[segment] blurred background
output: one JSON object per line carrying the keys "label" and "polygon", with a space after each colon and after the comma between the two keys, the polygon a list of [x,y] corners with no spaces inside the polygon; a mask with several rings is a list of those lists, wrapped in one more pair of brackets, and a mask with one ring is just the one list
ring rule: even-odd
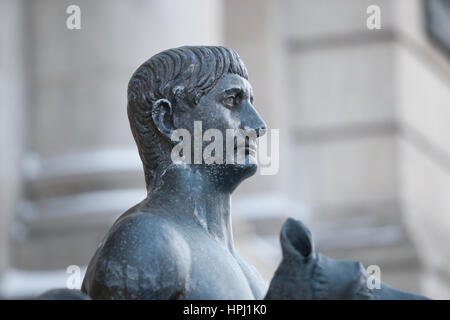
{"label": "blurred background", "polygon": [[[280,169],[276,175],[254,177],[243,183],[233,195],[233,228],[238,251],[258,268],[268,282],[281,259],[278,236],[282,224],[288,215],[301,219],[311,228],[318,250],[334,258],[358,260],[381,268],[381,280],[395,287],[435,298],[450,298],[450,110],[450,64],[449,60],[450,2],[446,0],[167,0],[101,1],[1,0],[0,8],[0,298],[33,297],[53,287],[66,287],[68,265],[78,265],[83,272],[100,241],[118,216],[146,196],[141,162],[130,131],[126,111],[126,91],[129,78],[139,65],[161,50],[182,45],[225,45],[235,48],[246,63],[255,94],[255,105],[270,127],[280,129]],[[66,8],[73,3],[81,8],[81,30],[68,30]],[[380,7],[381,29],[369,29],[366,24],[370,4]]]}

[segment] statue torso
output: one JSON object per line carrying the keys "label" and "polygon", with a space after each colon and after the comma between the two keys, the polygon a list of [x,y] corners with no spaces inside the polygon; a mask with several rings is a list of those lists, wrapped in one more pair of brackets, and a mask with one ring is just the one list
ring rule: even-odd
{"label": "statue torso", "polygon": [[[129,219],[131,226],[121,233],[121,237],[128,238],[133,238],[132,233],[128,236],[126,232],[134,232],[133,224],[138,230],[168,230],[170,234],[175,233],[177,238],[179,237],[183,243],[183,248],[176,251],[170,260],[188,261],[188,268],[185,290],[182,295],[174,297],[184,299],[263,299],[266,292],[266,285],[256,269],[240,257],[235,251],[228,248],[221,242],[215,239],[204,229],[200,225],[196,226],[192,224],[186,226],[177,221],[157,216],[150,213],[133,213],[132,220],[127,217],[122,219]],[[105,246],[113,235],[114,226],[90,262],[83,285],[83,290],[93,298],[109,299],[107,291],[102,287],[110,285],[104,283],[113,283],[121,287],[120,281],[98,281],[93,279],[100,279],[99,274],[107,277],[116,271],[111,269],[108,261],[110,254]],[[150,271],[146,271],[144,267],[159,260],[159,253],[147,255],[140,255],[139,262],[135,264],[139,272],[147,273],[149,278],[153,277]],[[114,261],[125,261],[130,250],[127,246],[131,246],[130,241],[115,241],[118,247],[114,251]],[[164,271],[160,282],[170,285],[172,276],[167,272],[167,280]],[[139,241],[150,248],[156,245],[154,240],[149,239],[149,243],[145,243],[146,239],[141,236]],[[122,298],[135,298],[135,296],[125,296]],[[127,269],[127,266],[120,266],[119,269]],[[117,274],[125,274],[120,270]],[[164,228],[160,228],[159,224],[164,225]],[[149,290],[158,290],[156,287]],[[123,257],[120,256],[123,251]],[[117,291],[117,287],[113,290]]]}
{"label": "statue torso", "polygon": [[251,265],[240,257],[236,252],[232,252],[221,243],[216,240],[211,238],[207,233],[202,230],[195,234],[189,236],[193,239],[190,244],[192,266],[190,283],[186,298],[189,299],[263,299],[267,288],[258,271]]}

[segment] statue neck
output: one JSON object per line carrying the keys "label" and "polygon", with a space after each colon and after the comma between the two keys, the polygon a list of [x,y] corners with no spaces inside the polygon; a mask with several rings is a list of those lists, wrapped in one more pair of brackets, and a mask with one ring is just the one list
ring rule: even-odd
{"label": "statue neck", "polygon": [[222,243],[231,250],[234,250],[231,219],[231,191],[226,191],[217,179],[211,179],[212,172],[204,166],[189,166],[171,165],[160,173],[159,177],[153,185],[153,189],[149,193],[149,200],[150,204],[163,205],[169,215],[185,224],[196,224],[207,232],[218,241]]}

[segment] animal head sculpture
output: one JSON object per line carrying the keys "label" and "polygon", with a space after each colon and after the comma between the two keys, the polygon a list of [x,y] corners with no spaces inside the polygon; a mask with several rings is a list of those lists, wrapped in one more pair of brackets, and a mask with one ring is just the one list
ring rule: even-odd
{"label": "animal head sculpture", "polygon": [[304,224],[289,217],[282,227],[280,236],[283,258],[273,277],[265,299],[286,299],[311,300],[324,299],[337,300],[400,299],[426,299],[426,298],[394,289],[381,282],[380,288],[369,288],[370,275],[365,270],[361,263],[345,260],[335,260],[315,252],[311,232]]}

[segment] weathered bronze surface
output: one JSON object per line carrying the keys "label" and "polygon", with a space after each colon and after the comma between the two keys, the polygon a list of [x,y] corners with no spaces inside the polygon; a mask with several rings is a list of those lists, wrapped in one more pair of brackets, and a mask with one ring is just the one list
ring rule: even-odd
{"label": "weathered bronze surface", "polygon": [[359,262],[344,260],[335,260],[315,252],[311,233],[307,227],[299,221],[289,218],[283,226],[280,236],[283,258],[275,273],[266,296],[268,300],[272,299],[329,300],[367,300],[371,299],[382,300],[405,300],[428,299],[424,297],[404,292],[393,288],[382,282],[376,286],[371,285],[370,276]]}
{"label": "weathered bronze surface", "polygon": [[91,298],[78,290],[74,289],[52,289],[42,294],[38,299],[43,300],[91,300]]}
{"label": "weathered bronze surface", "polygon": [[256,269],[238,255],[234,247],[231,226],[231,194],[242,181],[256,173],[257,163],[248,154],[244,164],[175,164],[170,156],[174,143],[170,138],[174,130],[182,128],[194,134],[194,121],[201,121],[203,133],[209,129],[218,129],[226,136],[226,129],[249,131],[253,129],[260,135],[266,127],[264,122],[253,107],[253,94],[245,66],[235,51],[224,47],[208,47],[204,46],[169,49],[154,56],[138,68],[130,80],[128,90],[128,114],[131,127],[143,163],[148,193],[147,198],[123,214],[114,224],[100,245],[90,263],[81,289],[94,299],[263,299],[267,287]]}
{"label": "weathered bronze surface", "polygon": [[[288,218],[281,232],[283,258],[271,282],[269,291],[257,270],[238,255],[234,247],[231,226],[231,194],[242,181],[257,172],[257,162],[249,150],[255,142],[250,139],[243,145],[236,144],[233,153],[245,148],[245,161],[241,163],[207,164],[203,162],[181,163],[172,161],[171,154],[175,144],[172,134],[180,128],[194,134],[196,120],[202,123],[202,136],[209,129],[218,129],[225,138],[227,129],[242,134],[251,131],[256,132],[256,138],[264,133],[266,125],[253,107],[253,94],[245,66],[235,51],[227,47],[183,47],[167,50],[154,56],[138,68],[130,80],[128,90],[128,114],[131,127],[143,164],[148,194],[144,200],[127,211],[116,221],[100,245],[89,265],[81,290],[94,299],[369,299],[420,299],[425,298],[396,290],[382,283],[381,289],[370,289],[367,283],[368,275],[359,262],[334,260],[315,253],[311,235],[308,229],[298,221]],[[223,156],[227,157],[224,143]],[[194,149],[190,159],[195,159]],[[203,140],[200,147],[206,147]]]}

